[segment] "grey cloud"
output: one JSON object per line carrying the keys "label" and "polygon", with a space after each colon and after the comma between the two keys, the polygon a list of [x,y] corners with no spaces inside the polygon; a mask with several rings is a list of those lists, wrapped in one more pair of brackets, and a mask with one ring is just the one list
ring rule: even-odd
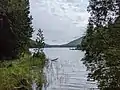
{"label": "grey cloud", "polygon": [[[35,30],[38,30],[36,29],[41,28],[43,30],[45,38],[45,41],[50,44],[60,44],[65,43],[74,39],[74,37],[78,37],[79,35],[79,37],[83,35],[85,31],[85,26],[86,28],[85,24],[87,20],[87,17],[85,18],[82,17],[86,14],[86,11],[82,12],[81,10],[80,12],[76,11],[76,13],[69,11],[69,7],[68,10],[67,8],[68,12],[67,14],[62,12],[59,12],[57,14],[55,15],[48,10],[44,8],[49,8],[44,5],[41,8],[41,4],[38,4],[41,2],[42,4],[42,0],[38,1],[39,0],[30,0],[31,4],[31,13],[33,17],[33,25]],[[85,9],[87,7],[83,6],[87,3],[86,2],[82,2],[85,3],[81,8],[81,9]],[[74,19],[77,18],[75,19],[79,21],[76,21],[76,23],[75,25],[72,19]],[[36,31],[33,35],[34,40],[36,36]],[[60,13],[61,13],[60,15],[63,14],[63,16],[59,16],[59,14]],[[71,0],[71,2],[75,2],[72,0]],[[76,2],[79,0],[75,0]],[[57,0],[53,0],[53,1],[55,1]],[[52,0],[51,0],[51,3],[52,1]],[[53,9],[55,9],[54,7]],[[67,16],[68,15],[70,16]]]}

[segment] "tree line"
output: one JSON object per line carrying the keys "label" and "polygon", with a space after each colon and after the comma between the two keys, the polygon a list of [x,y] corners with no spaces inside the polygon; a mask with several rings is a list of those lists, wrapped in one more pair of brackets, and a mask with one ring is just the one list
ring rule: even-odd
{"label": "tree line", "polygon": [[88,12],[90,13],[89,22],[88,24],[86,33],[82,41],[81,48],[84,52],[85,50],[85,57],[82,59],[84,64],[87,66],[87,70],[91,71],[90,72],[88,75],[88,80],[93,80],[93,81],[97,80],[98,84],[98,86],[100,89],[101,90],[120,90],[120,0],[89,0]]}

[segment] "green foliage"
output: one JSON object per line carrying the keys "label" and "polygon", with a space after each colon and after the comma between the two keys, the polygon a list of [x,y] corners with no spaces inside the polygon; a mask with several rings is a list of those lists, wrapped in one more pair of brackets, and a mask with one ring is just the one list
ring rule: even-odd
{"label": "green foliage", "polygon": [[37,51],[33,53],[33,57],[37,57],[40,58],[38,57],[45,58],[45,56],[44,52],[40,51],[42,52]]}
{"label": "green foliage", "polygon": [[44,84],[45,82],[44,76],[43,74],[43,70],[45,63],[45,57],[39,58],[34,58],[30,56],[26,55],[24,57],[13,61],[5,61],[0,63],[0,90],[32,90],[31,86],[34,80],[36,83],[40,88],[40,90],[41,90],[43,82]]}
{"label": "green foliage", "polygon": [[10,22],[12,23],[10,23],[13,33],[15,34],[17,43],[16,45],[16,49],[18,49],[19,53],[25,51],[27,48],[28,50],[29,40],[29,39],[32,35],[33,30],[31,26],[32,22],[31,23],[32,18],[33,17],[29,16],[30,11],[29,10],[29,0],[11,0],[9,3],[8,13]]}
{"label": "green foliage", "polygon": [[45,44],[44,45],[44,40],[43,31],[40,29],[39,28],[37,35],[37,39],[36,40],[37,46],[39,49],[43,49]]}
{"label": "green foliage", "polygon": [[16,57],[20,56],[21,54],[22,53],[26,51],[27,50],[28,50],[29,45],[30,37],[32,37],[32,34],[33,30],[31,24],[33,23],[31,22],[32,18],[29,14],[30,13],[29,8],[29,0],[2,0],[4,1],[0,1],[1,2],[0,7],[1,17],[0,17],[2,21],[1,20],[0,27],[1,27],[0,30],[0,41],[2,44],[0,48],[0,59],[2,59],[4,57],[8,58],[9,57],[13,58]]}
{"label": "green foliage", "polygon": [[36,49],[35,47],[33,57],[41,57],[41,54],[43,58],[45,55],[43,51],[44,45],[45,45],[44,41],[43,32],[41,29],[39,29],[37,34],[36,45]]}
{"label": "green foliage", "polygon": [[[42,85],[44,82],[45,81],[43,77],[43,69],[45,65],[45,60],[46,58],[44,53],[39,53],[38,55],[39,57],[36,56],[34,57],[27,55],[24,56],[24,53],[28,52],[32,35],[33,29],[31,25],[32,23],[32,18],[30,15],[30,13],[29,8],[30,8],[29,4],[29,0],[1,0],[0,3],[0,61],[1,59],[0,66],[0,90],[32,90],[31,85],[33,82],[34,80],[39,88],[40,86],[40,90],[41,90],[42,86]],[[40,40],[38,41],[42,42],[43,38]],[[40,44],[40,48],[44,46]],[[42,34],[38,33],[38,37],[39,36]],[[6,61],[6,59],[9,59],[9,61]],[[19,59],[15,59],[18,58],[19,56]],[[23,55],[23,57],[20,56]],[[14,59],[16,60],[13,60]]]}
{"label": "green foliage", "polygon": [[93,25],[98,27],[99,26],[103,25],[107,25],[108,22],[114,19],[113,15],[114,16],[116,17],[116,15],[119,11],[118,10],[119,5],[115,3],[117,3],[117,0],[90,0],[89,2],[88,11],[91,15],[91,17],[89,19],[89,23],[93,24]]}
{"label": "green foliage", "polygon": [[[96,80],[98,81],[98,85],[100,89],[101,90],[119,90],[120,88],[120,49],[120,15],[119,17],[120,8],[119,4],[120,4],[117,0],[90,0],[90,2],[89,7],[88,7],[91,14],[91,17],[90,17],[88,26],[86,34],[83,39],[82,44],[82,48],[80,48],[84,51],[86,51],[85,57],[83,59],[84,64],[87,66],[87,70],[91,71],[90,72],[88,75],[88,80]],[[115,16],[114,17],[109,13],[114,13]]]}

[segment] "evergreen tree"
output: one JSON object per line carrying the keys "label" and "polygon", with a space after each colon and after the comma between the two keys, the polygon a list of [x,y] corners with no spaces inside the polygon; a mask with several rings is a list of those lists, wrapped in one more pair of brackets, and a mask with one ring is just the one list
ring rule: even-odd
{"label": "evergreen tree", "polygon": [[0,6],[1,10],[1,18],[4,20],[0,23],[1,29],[0,38],[2,45],[0,47],[0,58],[1,60],[4,56],[7,60],[8,57],[13,58],[15,58],[21,55],[21,53],[26,51],[27,49],[28,51],[29,44],[29,40],[32,35],[33,30],[31,24],[32,24],[31,20],[32,20],[31,16],[28,14],[30,14],[29,7],[29,0],[2,0],[4,1],[0,1],[1,2]]}
{"label": "evergreen tree", "polygon": [[37,47],[38,47],[41,52],[42,50],[43,49],[45,44],[44,41],[43,31],[40,29],[39,28],[37,35],[36,44],[37,42]]}
{"label": "evergreen tree", "polygon": [[36,43],[36,48],[34,49],[35,53],[34,52],[33,57],[45,57],[45,55],[43,51],[43,49],[45,45],[44,40],[43,31],[40,29],[39,29],[37,34]]}

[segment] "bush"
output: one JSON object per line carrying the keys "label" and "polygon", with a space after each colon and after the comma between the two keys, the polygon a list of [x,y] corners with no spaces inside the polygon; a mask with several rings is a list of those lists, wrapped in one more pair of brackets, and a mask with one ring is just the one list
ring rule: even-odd
{"label": "bush", "polygon": [[30,56],[26,55],[25,56],[19,59],[12,61],[4,61],[0,63],[0,90],[32,90],[32,85],[33,81],[35,81],[38,87],[39,85],[40,89],[41,90],[43,83],[45,83],[45,79],[42,77],[44,77],[43,73],[43,69],[45,65],[45,57],[44,59],[42,58],[34,58]]}

